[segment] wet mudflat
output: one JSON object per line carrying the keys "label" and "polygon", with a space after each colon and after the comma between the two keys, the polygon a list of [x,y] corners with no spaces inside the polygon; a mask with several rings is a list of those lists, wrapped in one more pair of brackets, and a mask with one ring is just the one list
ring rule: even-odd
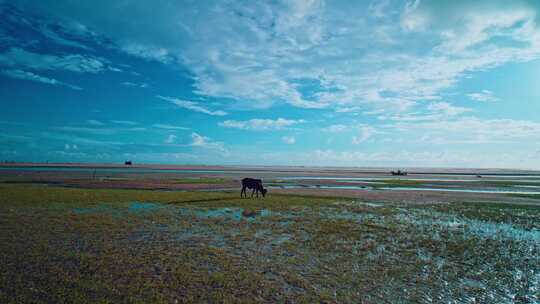
{"label": "wet mudflat", "polygon": [[238,199],[238,193],[216,192],[172,192],[141,190],[74,189],[26,185],[1,185],[0,190],[0,302],[136,302],[193,303],[202,302],[231,303],[244,302],[411,303],[504,303],[508,302],[535,303],[540,301],[540,206],[474,202],[413,204],[344,198],[272,194],[263,200]]}
{"label": "wet mudflat", "polygon": [[69,187],[96,189],[143,189],[177,191],[209,191],[238,190],[241,179],[247,176],[262,178],[265,185],[273,192],[293,194],[326,195],[364,199],[364,198],[387,201],[407,201],[411,203],[436,201],[441,202],[472,201],[495,202],[538,202],[540,197],[540,175],[537,171],[462,169],[415,169],[406,176],[394,176],[386,169],[362,168],[237,167],[175,166],[149,166],[145,165],[132,167],[107,165],[78,165],[62,166],[41,164],[37,165],[0,166],[0,183],[29,184],[36,183]]}

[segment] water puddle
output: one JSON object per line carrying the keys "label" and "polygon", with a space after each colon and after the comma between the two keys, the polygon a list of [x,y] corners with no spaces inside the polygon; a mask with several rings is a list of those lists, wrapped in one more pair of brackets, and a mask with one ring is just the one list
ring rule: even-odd
{"label": "water puddle", "polygon": [[258,217],[268,217],[274,215],[274,212],[264,209],[256,211],[252,211],[246,210],[242,208],[225,208],[205,209],[201,209],[181,208],[179,212],[183,215],[194,216],[198,218],[204,218],[208,219],[215,218],[223,218],[232,220],[239,221],[243,219],[249,220],[253,220]]}
{"label": "water puddle", "polygon": [[357,201],[352,201],[348,202],[339,202],[333,203],[336,205],[349,206],[353,207],[362,206],[372,208],[379,208],[384,206],[384,204],[380,203],[365,202]]}
{"label": "water puddle", "polygon": [[[115,215],[120,215],[120,213],[125,212],[126,209],[115,207],[109,204],[99,204],[91,207],[73,208],[72,211],[76,214],[83,214],[106,213],[111,213]],[[131,202],[127,208],[127,212],[137,213],[153,211],[166,207],[163,205],[154,203],[144,202]]]}
{"label": "water puddle", "polygon": [[455,218],[451,218],[447,219],[420,219],[422,220],[409,219],[410,221],[420,225],[429,226],[435,226],[444,227],[450,230],[467,234],[470,234],[487,239],[504,240],[506,239],[518,241],[532,241],[537,243],[540,242],[540,230],[536,229],[527,230],[507,223],[498,223],[474,220]]}
{"label": "water puddle", "polygon": [[229,218],[235,220],[241,220],[243,216],[242,215],[243,209],[229,208],[218,208],[220,209],[199,210],[195,210],[194,213],[197,217],[202,218]]}
{"label": "water puddle", "polygon": [[134,213],[153,211],[160,208],[163,208],[163,206],[159,204],[154,203],[142,202],[134,202],[129,205],[128,210],[131,212],[136,212]]}
{"label": "water puddle", "polygon": [[98,205],[91,207],[83,207],[73,208],[72,211],[76,214],[82,215],[86,214],[103,213],[109,213],[118,212],[111,205],[103,204],[98,204]]}

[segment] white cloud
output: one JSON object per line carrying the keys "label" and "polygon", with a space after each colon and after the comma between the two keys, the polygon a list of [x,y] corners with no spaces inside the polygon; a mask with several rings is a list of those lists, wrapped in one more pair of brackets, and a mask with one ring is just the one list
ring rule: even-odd
{"label": "white cloud", "polygon": [[[39,27],[39,30],[41,34],[42,34],[50,40],[53,41],[58,44],[70,47],[73,47],[82,49],[86,50],[90,50],[90,48],[82,43],[69,39],[67,39],[63,33],[59,33],[55,30],[51,29],[50,25],[44,24]],[[61,29],[65,30],[64,28]]]}
{"label": "white cloud", "polygon": [[422,132],[419,134],[424,134],[424,141],[441,144],[469,143],[471,144],[494,143],[504,143],[519,142],[524,140],[529,141],[536,141],[540,140],[540,123],[531,121],[507,119],[482,119],[475,117],[465,117],[449,120],[444,120],[404,122],[400,122],[386,126],[390,129],[399,132],[410,133],[413,131]]}
{"label": "white cloud", "polygon": [[[344,4],[338,1],[323,1],[221,2],[213,4],[210,10],[206,3],[194,2],[158,7],[127,1],[115,7],[105,2],[96,3],[92,8],[57,4],[32,4],[42,10],[70,16],[111,38],[122,50],[130,54],[170,64],[182,64],[193,76],[195,93],[205,96],[232,99],[241,107],[267,108],[275,103],[286,103],[303,108],[326,108],[353,112],[383,109],[390,113],[406,113],[420,101],[432,100],[472,73],[487,70],[506,63],[534,60],[540,53],[540,37],[534,8],[521,1],[483,1],[479,4],[460,1],[424,1],[414,0],[403,6],[373,1],[367,10],[365,1]],[[319,83],[312,94],[305,94],[301,82]],[[134,31],[132,20],[136,20],[141,25]],[[189,101],[182,106],[191,107],[193,102]],[[104,15],[109,22],[103,24]]]}
{"label": "white cloud", "polygon": [[32,81],[51,85],[58,86],[64,86],[74,90],[82,90],[82,88],[78,86],[72,85],[58,80],[53,78],[44,77],[34,73],[17,69],[12,70],[2,70],[2,74],[12,78]]}
{"label": "white cloud", "polygon": [[156,128],[170,130],[189,130],[190,128],[179,126],[172,125],[166,124],[153,124],[152,126]]}
{"label": "white cloud", "polygon": [[382,152],[339,151],[331,150],[317,150],[305,153],[297,154],[283,154],[273,155],[271,159],[286,159],[291,163],[301,163],[305,165],[314,164],[322,165],[339,164],[359,166],[390,166],[394,165],[398,166],[415,167],[421,166],[426,167],[438,167],[483,168],[528,168],[540,166],[540,162],[533,157],[533,153],[523,151],[513,155],[511,154],[494,151],[482,154],[481,155],[466,151],[449,151],[445,150],[434,152],[422,151],[424,152],[398,149],[396,151]]}
{"label": "white cloud", "polygon": [[206,137],[204,137],[194,132],[191,135],[192,141],[192,145],[195,146],[203,146],[207,145],[208,138]]}
{"label": "white cloud", "polygon": [[78,150],[78,146],[75,144],[65,144],[64,149],[67,150]]}
{"label": "white cloud", "polygon": [[88,122],[87,123],[94,126],[102,126],[105,124],[102,122],[97,120],[91,119],[86,121]]}
{"label": "white cloud", "polygon": [[[334,116],[336,124],[340,115],[380,115],[376,133],[391,130],[411,141],[423,139],[425,143],[538,142],[537,127],[534,122],[498,119],[485,119],[462,116],[473,113],[462,103],[444,101],[464,93],[452,90],[474,74],[513,62],[525,62],[539,58],[540,38],[537,22],[538,10],[528,1],[409,1],[404,6],[373,1],[368,11],[365,1],[355,1],[344,4],[338,1],[277,1],[268,2],[244,2],[226,1],[211,4],[195,1],[159,6],[126,1],[114,6],[106,1],[98,1],[90,5],[67,5],[61,1],[31,4],[58,15],[72,17],[110,38],[111,44],[132,55],[169,64],[177,64],[192,77],[195,93],[228,102],[228,108],[266,108],[278,103],[307,108],[321,108],[326,110],[310,112]],[[10,69],[37,70],[99,71],[100,67],[72,68],[68,61],[83,61],[81,57],[36,54],[29,44],[26,51],[16,47],[0,53],[0,63]],[[275,126],[272,122],[226,120],[220,126],[248,130],[277,130],[291,128],[295,125]],[[176,106],[210,115],[226,115],[218,105],[201,101],[187,101],[174,98]],[[466,96],[472,100],[487,101],[497,98],[489,91],[472,92]],[[353,142],[360,143],[375,137],[373,132],[360,130]],[[85,58],[94,58],[107,67],[108,63],[101,58],[79,55]],[[34,78],[45,83],[53,80]],[[481,107],[474,114],[480,116]]]}
{"label": "white cloud", "polygon": [[167,144],[171,144],[175,142],[177,137],[176,135],[170,134],[170,136],[169,134],[165,140],[166,145]]}
{"label": "white cloud", "polygon": [[389,0],[374,0],[376,1],[372,1],[368,7],[368,11],[375,17],[378,18],[382,18],[386,16],[388,12],[390,3]]}
{"label": "white cloud", "polygon": [[141,44],[133,42],[122,46],[121,47],[122,50],[127,53],[134,56],[140,57],[147,60],[153,60],[158,61],[163,63],[167,63],[172,62],[173,58],[169,51],[165,48],[146,45]]}
{"label": "white cloud", "polygon": [[137,123],[137,122],[125,120],[111,120],[112,123],[126,125],[136,125]]}
{"label": "white cloud", "polygon": [[377,132],[376,129],[370,126],[360,126],[360,131],[358,136],[353,136],[352,139],[352,144],[358,145],[368,140],[369,139]]}
{"label": "white cloud", "polygon": [[199,105],[198,103],[191,101],[178,99],[178,98],[160,96],[156,96],[159,98],[170,102],[181,108],[187,109],[193,111],[203,113],[208,115],[217,116],[223,116],[228,114],[227,112],[220,110],[212,111]]}
{"label": "white cloud", "polygon": [[337,113],[350,113],[359,112],[363,109],[360,107],[339,107],[335,109],[336,114]]}
{"label": "white cloud", "polygon": [[126,81],[121,83],[121,84],[125,86],[131,87],[144,88],[148,88],[149,86],[149,84],[145,83],[135,83]]}
{"label": "white cloud", "polygon": [[197,147],[208,149],[215,149],[226,153],[226,149],[224,147],[223,143],[219,142],[212,141],[210,138],[203,136],[197,133],[193,132],[191,136],[192,141],[190,146]]}
{"label": "white cloud", "polygon": [[427,109],[435,113],[439,113],[444,115],[445,116],[454,116],[467,112],[472,111],[471,109],[463,107],[453,106],[447,102],[436,102],[428,105]]}
{"label": "white cloud", "polygon": [[414,0],[406,3],[405,8],[401,17],[401,27],[408,31],[420,31],[425,30],[428,22],[429,17],[422,11],[418,9],[419,5],[421,4],[421,0]]}
{"label": "white cloud", "polygon": [[296,138],[293,136],[283,136],[282,139],[283,142],[287,144],[295,144],[296,142]]}
{"label": "white cloud", "polygon": [[[17,7],[20,3],[12,2],[4,19],[8,24],[6,29],[15,26],[19,27],[25,32],[31,31],[39,34],[43,37],[38,38],[40,42],[45,41],[49,44],[55,44],[62,47],[83,49],[85,51],[95,51],[88,43],[98,43],[102,42],[95,34],[82,24],[76,21],[65,18],[52,18],[37,15],[33,12],[28,12],[22,11]],[[9,37],[13,44],[18,45],[36,45],[36,40],[30,40],[27,36],[17,35],[19,32],[12,32],[13,36]]]}
{"label": "white cloud", "polygon": [[378,116],[378,119],[384,121],[391,120],[389,121],[409,122],[436,121],[447,120],[460,115],[464,113],[471,112],[472,109],[464,107],[454,106],[447,102],[432,102],[427,105],[425,111],[412,112],[404,114],[386,115],[382,115]]}
{"label": "white cloud", "polygon": [[292,126],[298,124],[305,122],[304,120],[291,120],[282,118],[274,119],[253,119],[245,121],[227,120],[218,124],[221,126],[227,128],[233,128],[245,130],[265,131],[270,130],[282,130]]}
{"label": "white cloud", "polygon": [[96,123],[100,123],[98,120],[93,123],[89,123],[94,127],[84,127],[70,126],[56,127],[55,129],[71,133],[82,133],[98,135],[110,135],[119,133],[140,132],[148,130],[142,127],[116,128],[108,128]]}
{"label": "white cloud", "polygon": [[20,48],[10,48],[7,52],[0,54],[0,65],[19,67],[37,70],[63,70],[80,73],[97,73],[103,71],[106,67],[105,60],[96,58],[90,56],[77,54],[73,55],[59,56],[33,53]]}
{"label": "white cloud", "polygon": [[335,124],[337,125],[332,125],[328,127],[322,129],[323,131],[333,133],[338,133],[346,131],[350,128],[349,127],[345,125],[339,124]]}
{"label": "white cloud", "polygon": [[489,40],[494,36],[507,36],[511,39],[521,38],[514,34],[526,29],[530,24],[535,22],[536,15],[533,10],[524,8],[514,8],[510,10],[485,10],[481,15],[474,12],[463,12],[461,16],[462,25],[461,27],[445,30],[441,33],[443,42],[438,48],[441,50],[453,53],[461,52],[468,48],[478,45]]}
{"label": "white cloud", "polygon": [[484,102],[494,102],[500,100],[495,96],[494,96],[493,92],[488,90],[482,90],[481,92],[471,93],[467,95],[470,99],[477,101]]}
{"label": "white cloud", "polygon": [[377,115],[382,114],[386,111],[382,109],[377,109],[379,110],[366,111],[361,114],[368,115]]}

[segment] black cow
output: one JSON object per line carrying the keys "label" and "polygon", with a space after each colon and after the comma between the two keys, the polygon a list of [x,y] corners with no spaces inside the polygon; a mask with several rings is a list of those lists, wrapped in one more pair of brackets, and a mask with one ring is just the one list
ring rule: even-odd
{"label": "black cow", "polygon": [[397,170],[399,171],[391,171],[391,174],[395,176],[405,176],[409,174],[405,171]]}
{"label": "black cow", "polygon": [[264,198],[266,193],[267,193],[267,189],[264,189],[262,184],[262,180],[259,179],[245,178],[242,181],[241,198],[245,194],[246,198],[247,197],[246,188],[253,189],[251,196],[252,198],[255,192],[256,192],[257,199],[260,191],[262,195]]}

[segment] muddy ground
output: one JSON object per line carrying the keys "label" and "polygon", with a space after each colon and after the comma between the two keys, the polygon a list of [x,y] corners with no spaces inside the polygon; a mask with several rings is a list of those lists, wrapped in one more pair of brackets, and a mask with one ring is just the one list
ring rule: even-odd
{"label": "muddy ground", "polygon": [[[70,171],[51,171],[54,166],[31,167],[32,163],[24,167],[14,166],[0,167],[0,183],[24,183],[43,184],[82,188],[105,189],[143,189],[176,191],[203,190],[217,190],[240,191],[240,180],[244,177],[261,178],[266,186],[270,186],[269,195],[275,193],[341,197],[390,202],[426,203],[439,202],[457,202],[470,201],[512,203],[536,205],[540,204],[540,190],[537,195],[510,195],[506,193],[479,193],[432,191],[400,191],[397,187],[391,190],[373,187],[374,180],[384,182],[378,186],[388,186],[411,185],[424,188],[434,187],[446,189],[467,189],[473,187],[480,189],[507,189],[516,183],[535,185],[540,189],[540,175],[533,171],[452,169],[417,169],[406,176],[400,177],[392,176],[387,169],[338,169],[334,168],[258,167],[253,168],[212,166],[140,166],[131,167],[104,165],[97,168],[89,165],[78,167],[72,164],[65,167]],[[318,186],[329,187],[355,186],[360,189],[323,189]],[[292,183],[300,187],[292,189],[285,188]],[[30,171],[21,170],[27,167],[34,169]],[[480,179],[477,174],[483,174]]]}
{"label": "muddy ground", "polygon": [[[294,181],[300,188],[285,189],[291,182],[283,177],[296,177],[307,172],[249,172],[251,177],[262,177],[271,190],[265,199],[239,199],[239,180],[247,172],[110,172],[72,171],[68,172],[0,170],[0,303],[96,303],[476,303],[540,303],[540,200],[536,195],[521,197],[509,194],[382,190],[377,187],[426,186],[410,177],[406,180],[378,180],[389,176],[385,173],[361,173],[374,180],[357,182],[368,188],[361,190],[317,188],[317,185],[341,186],[344,180],[330,179],[302,179]],[[469,183],[461,181],[444,181],[447,186],[454,187]],[[501,187],[515,187],[514,182],[494,183]],[[477,187],[492,187],[494,182],[482,181]],[[527,179],[526,186],[534,185],[537,181]],[[310,172],[312,177],[321,176],[321,172]]]}

